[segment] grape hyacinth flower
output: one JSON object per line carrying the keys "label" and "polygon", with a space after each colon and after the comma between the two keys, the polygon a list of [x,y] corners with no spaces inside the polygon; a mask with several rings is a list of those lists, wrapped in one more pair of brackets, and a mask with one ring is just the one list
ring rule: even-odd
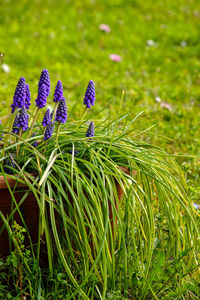
{"label": "grape hyacinth flower", "polygon": [[6,158],[4,162],[4,169],[5,173],[10,174],[14,174],[13,170],[11,168],[10,170],[10,166],[12,168],[16,168],[16,166],[14,162],[14,159],[12,154],[10,154],[10,157]]}
{"label": "grape hyacinth flower", "polygon": [[25,93],[26,91],[25,105],[26,109],[29,109],[30,105],[31,107],[30,99],[31,101],[29,86],[28,84],[25,84]]}
{"label": "grape hyacinth flower", "polygon": [[63,91],[62,82],[59,80],[58,80],[54,94],[54,99],[53,101],[57,103],[57,102],[61,101],[61,100],[63,97]]}
{"label": "grape hyacinth flower", "polygon": [[41,73],[41,74],[38,86],[38,93],[39,91],[39,90],[43,84],[46,86],[46,90],[47,98],[50,92],[50,78],[49,73],[47,69],[44,69]]}
{"label": "grape hyacinth flower", "polygon": [[[37,141],[35,140],[33,144],[33,145],[36,149],[37,145]],[[35,137],[36,135],[36,133],[33,133],[32,137]]]}
{"label": "grape hyacinth flower", "polygon": [[93,137],[94,135],[94,122],[91,122],[87,131],[86,136],[87,137]]}
{"label": "grape hyacinth flower", "polygon": [[51,138],[53,131],[53,126],[52,121],[50,124],[46,126],[46,127],[44,135],[44,139],[45,141]]}
{"label": "grape hyacinth flower", "polygon": [[[75,149],[74,152],[74,156],[76,156],[79,152],[80,151]],[[71,148],[68,152],[68,153],[72,155],[73,152]]]}
{"label": "grape hyacinth flower", "polygon": [[57,108],[55,120],[56,121],[61,123],[65,123],[67,119],[67,107],[65,97],[62,97],[62,98],[59,103],[58,110]]}
{"label": "grape hyacinth flower", "polygon": [[45,107],[47,100],[47,86],[44,84],[43,84],[39,87],[38,91],[38,95],[36,101],[35,99],[37,109],[34,115],[32,123],[30,129],[29,133],[28,138],[30,137],[35,123],[39,112],[39,109],[43,108],[44,107]]}
{"label": "grape hyacinth flower", "polygon": [[13,114],[15,110],[15,108],[19,107],[17,108],[22,108],[25,104],[26,95],[26,91],[25,78],[23,77],[22,76],[19,80],[17,85],[15,91],[13,98],[13,104],[11,105],[12,111]]}
{"label": "grape hyacinth flower", "polygon": [[15,118],[12,128],[12,133],[18,134],[19,133],[18,122],[19,117],[18,112],[15,117]]}
{"label": "grape hyacinth flower", "polygon": [[95,86],[93,81],[91,79],[90,81],[87,88],[85,95],[84,102],[84,106],[85,104],[87,108],[91,108],[91,105],[94,105],[95,101]]}
{"label": "grape hyacinth flower", "polygon": [[44,84],[43,83],[39,89],[37,98],[35,102],[36,102],[36,106],[39,108],[41,108],[45,107],[47,100],[47,96],[46,85]]}
{"label": "grape hyacinth flower", "polygon": [[27,113],[26,112],[26,108],[23,106],[20,111],[19,114],[19,116],[17,122],[17,126],[15,127],[21,128],[24,133],[28,128],[28,121],[29,117]]}
{"label": "grape hyacinth flower", "polygon": [[48,108],[44,116],[42,123],[43,127],[45,127],[51,123],[50,109]]}

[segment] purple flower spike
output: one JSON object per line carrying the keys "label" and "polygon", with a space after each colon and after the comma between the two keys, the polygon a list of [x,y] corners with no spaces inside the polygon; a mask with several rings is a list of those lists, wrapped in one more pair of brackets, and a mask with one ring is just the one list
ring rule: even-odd
{"label": "purple flower spike", "polygon": [[44,83],[46,87],[46,89],[47,96],[49,95],[50,91],[50,78],[49,73],[47,69],[44,69],[41,73],[41,74],[38,86],[38,92],[39,90]]}
{"label": "purple flower spike", "polygon": [[47,97],[46,86],[45,84],[41,84],[43,85],[39,88],[38,95],[38,96],[35,102],[36,102],[36,106],[40,108],[46,107],[45,106],[47,101]]}
{"label": "purple flower spike", "polygon": [[50,109],[48,108],[44,116],[42,123],[43,126],[45,127],[51,123]]}
{"label": "purple flower spike", "polygon": [[62,97],[63,99],[63,91],[62,82],[59,80],[57,83],[56,88],[54,94],[54,100],[52,101],[57,102],[61,101]]}
{"label": "purple flower spike", "polygon": [[95,123],[91,122],[87,131],[86,136],[87,137],[93,137],[94,135],[94,124]]}
{"label": "purple flower spike", "polygon": [[85,95],[84,102],[84,106],[85,104],[87,108],[91,108],[91,105],[94,105],[95,101],[95,86],[93,81],[91,79],[90,81],[87,88]]}
{"label": "purple flower spike", "polygon": [[19,125],[18,121],[19,117],[18,112],[15,117],[15,118],[12,129],[12,133],[18,134],[19,132],[19,127],[18,129]]}
{"label": "purple flower spike", "polygon": [[44,135],[44,139],[45,141],[51,138],[53,131],[53,126],[52,121],[50,124],[46,126],[46,129]]}
{"label": "purple flower spike", "polygon": [[19,80],[17,85],[16,88],[13,98],[13,104],[11,105],[12,111],[13,114],[14,112],[16,107],[21,108],[25,105],[26,93],[25,79],[22,76]]}
{"label": "purple flower spike", "polygon": [[17,127],[22,128],[22,131],[25,132],[28,128],[28,121],[29,117],[27,113],[26,114],[26,110],[25,107],[22,107],[19,113],[18,121],[16,122],[18,122]]}
{"label": "purple flower spike", "polygon": [[58,110],[57,108],[56,114],[55,121],[62,123],[65,123],[67,119],[67,107],[66,102],[64,97],[62,97],[61,101],[59,103]]}
{"label": "purple flower spike", "polygon": [[29,86],[28,84],[25,84],[25,93],[26,91],[25,105],[26,109],[29,109],[30,105],[31,107],[30,99],[31,101]]}

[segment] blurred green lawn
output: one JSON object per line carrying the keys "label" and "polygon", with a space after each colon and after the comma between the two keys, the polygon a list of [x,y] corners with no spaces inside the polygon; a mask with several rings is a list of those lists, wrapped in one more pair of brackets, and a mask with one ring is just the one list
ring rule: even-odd
{"label": "blurred green lawn", "polygon": [[[200,111],[200,0],[194,0],[107,0],[57,1],[1,0],[0,5],[0,51],[5,54],[4,63],[9,66],[11,72],[7,73],[0,68],[0,119],[9,114],[10,106],[17,81],[23,75],[30,86],[33,104],[37,94],[37,85],[41,70],[47,68],[50,73],[52,85],[52,94],[57,80],[62,79],[69,110],[77,101],[78,107],[82,105],[84,92],[89,80],[93,79],[96,85],[96,105],[94,109],[101,108],[112,99],[112,104],[102,117],[117,116],[122,90],[125,89],[125,98],[122,112],[132,112],[133,117],[142,110],[149,118],[152,124],[158,124],[152,131],[169,137],[174,140],[169,142],[165,139],[148,135],[144,138],[162,146],[170,153],[177,154],[200,155],[200,131],[199,127]],[[187,173],[193,199],[196,201],[199,197],[199,161],[194,159],[178,158]],[[171,111],[160,107],[160,103],[155,102],[156,97],[169,103],[173,107]],[[102,22],[109,25],[112,30],[109,34],[100,31],[99,26]],[[122,58],[121,63],[113,62],[108,58],[111,53],[119,54]]]}

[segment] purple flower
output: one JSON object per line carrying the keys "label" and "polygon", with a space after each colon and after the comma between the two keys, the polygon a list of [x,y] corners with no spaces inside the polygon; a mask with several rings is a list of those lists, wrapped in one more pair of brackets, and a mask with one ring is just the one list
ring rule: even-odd
{"label": "purple flower", "polygon": [[36,102],[36,106],[40,108],[46,107],[45,106],[47,101],[47,97],[46,86],[45,84],[41,84],[43,85],[39,88],[38,95],[38,96],[35,102]]}
{"label": "purple flower", "polygon": [[63,91],[62,82],[59,80],[57,83],[56,88],[54,94],[54,100],[52,101],[57,102],[61,101],[61,100],[63,96]]}
{"label": "purple flower", "polygon": [[53,131],[53,126],[52,121],[50,124],[46,126],[46,127],[44,135],[44,139],[45,141],[51,138]]}
{"label": "purple flower", "polygon": [[13,104],[11,105],[12,111],[13,114],[14,112],[16,107],[21,108],[25,105],[26,93],[25,79],[22,76],[19,80],[17,85],[15,91],[13,98]]}
{"label": "purple flower", "polygon": [[13,156],[11,153],[10,156],[5,159],[4,164],[4,171],[8,174],[14,174],[14,170],[12,170],[12,168],[15,169],[16,167]]}
{"label": "purple flower", "polygon": [[49,95],[50,91],[50,77],[47,69],[44,69],[41,73],[41,74],[38,86],[38,93],[39,91],[39,90],[43,84],[46,86],[46,90],[47,96]]}
{"label": "purple flower", "polygon": [[50,109],[48,108],[44,116],[42,123],[43,126],[45,127],[51,123]]}
{"label": "purple flower", "polygon": [[[74,156],[76,156],[79,152],[80,151],[75,149],[74,152]],[[72,155],[73,153],[72,149],[71,149],[67,152]]]}
{"label": "purple flower", "polygon": [[87,131],[86,136],[87,137],[93,137],[94,135],[94,124],[95,123],[91,122]]}
{"label": "purple flower", "polygon": [[200,205],[196,203],[193,203],[193,207],[197,210],[200,209]]}
{"label": "purple flower", "polygon": [[29,86],[28,84],[25,84],[25,93],[26,91],[25,105],[26,109],[29,109],[30,105],[31,107],[30,99],[31,101]]}
{"label": "purple flower", "polygon": [[58,110],[57,108],[56,114],[55,121],[62,123],[65,123],[67,119],[67,107],[66,102],[64,97],[62,97],[61,101],[59,103]]}
{"label": "purple flower", "polygon": [[19,113],[19,116],[17,122],[17,127],[22,128],[22,131],[25,132],[28,128],[28,121],[29,117],[27,113],[26,114],[26,110],[25,107],[22,107]]}
{"label": "purple flower", "polygon": [[12,129],[12,133],[18,134],[19,133],[18,122],[19,117],[18,112],[15,117],[15,118]]}
{"label": "purple flower", "polygon": [[[37,145],[37,141],[35,140],[33,144],[33,145],[36,149]],[[32,137],[35,137],[36,133],[33,133]]]}
{"label": "purple flower", "polygon": [[87,88],[85,95],[84,102],[84,106],[85,104],[87,108],[91,108],[91,105],[94,105],[95,101],[95,86],[93,81],[91,79],[90,81]]}

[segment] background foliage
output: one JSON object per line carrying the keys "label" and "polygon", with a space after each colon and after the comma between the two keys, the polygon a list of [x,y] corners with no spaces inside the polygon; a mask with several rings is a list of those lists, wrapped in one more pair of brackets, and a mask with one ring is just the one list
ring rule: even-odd
{"label": "background foliage", "polygon": [[[199,105],[200,95],[199,84],[200,80],[199,41],[200,2],[196,0],[162,1],[121,0],[99,1],[92,0],[76,1],[59,1],[59,6],[56,1],[24,1],[1,1],[0,10],[0,51],[5,54],[4,63],[10,67],[10,73],[3,72],[4,68],[0,68],[0,94],[1,100],[0,117],[7,115],[17,81],[23,75],[31,86],[32,99],[36,99],[37,83],[41,68],[47,68],[51,74],[51,80],[56,84],[57,79],[61,79],[64,84],[65,94],[68,99],[69,108],[76,102],[81,106],[84,89],[89,80],[93,79],[97,87],[97,97],[98,105],[104,106],[110,99],[114,99],[107,113],[108,117],[112,110],[112,116],[116,116],[122,88],[125,92],[124,111],[135,113],[142,110],[150,117],[154,124],[158,124],[154,130],[173,139],[171,141],[159,138],[159,143],[166,148],[169,153],[199,155]],[[198,161],[184,159],[184,166],[191,181],[199,183]],[[156,96],[171,105],[171,111],[161,107],[155,100]],[[108,35],[100,31],[99,26],[102,22],[109,25],[112,30]],[[119,63],[113,62],[108,58],[111,53],[120,54],[123,60]],[[192,193],[195,200],[199,199],[199,192],[196,188]]]}

